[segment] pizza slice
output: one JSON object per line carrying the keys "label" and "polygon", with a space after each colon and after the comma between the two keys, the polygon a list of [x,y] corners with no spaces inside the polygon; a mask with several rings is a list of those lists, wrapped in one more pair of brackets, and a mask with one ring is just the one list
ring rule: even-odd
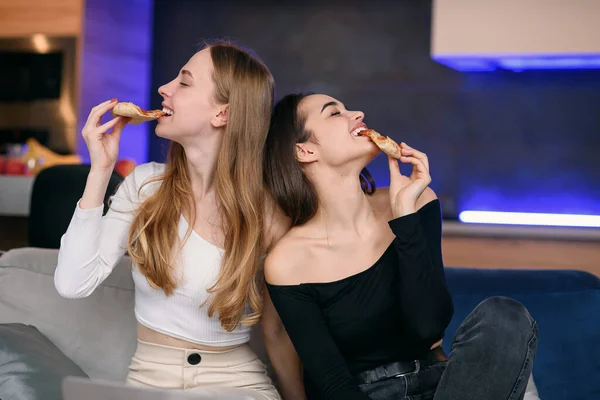
{"label": "pizza slice", "polygon": [[132,124],[137,124],[157,119],[162,117],[167,114],[160,110],[151,110],[147,111],[142,109],[133,103],[129,102],[120,102],[112,109],[112,115],[126,117],[132,119],[128,122]]}
{"label": "pizza slice", "polygon": [[390,138],[382,135],[372,129],[368,129],[359,132],[360,135],[369,137],[381,150],[393,158],[400,159],[401,155],[401,147],[394,141]]}

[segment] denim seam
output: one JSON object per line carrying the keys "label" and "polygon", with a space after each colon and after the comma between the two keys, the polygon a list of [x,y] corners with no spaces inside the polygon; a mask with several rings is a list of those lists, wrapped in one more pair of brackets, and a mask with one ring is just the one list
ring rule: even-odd
{"label": "denim seam", "polygon": [[506,400],[511,400],[516,399],[517,390],[520,386],[524,378],[524,373],[527,369],[530,363],[533,363],[534,352],[532,350],[533,345],[537,340],[538,333],[538,329],[537,322],[533,320],[532,325],[532,334],[527,344],[527,352],[522,366],[519,374],[508,399]]}

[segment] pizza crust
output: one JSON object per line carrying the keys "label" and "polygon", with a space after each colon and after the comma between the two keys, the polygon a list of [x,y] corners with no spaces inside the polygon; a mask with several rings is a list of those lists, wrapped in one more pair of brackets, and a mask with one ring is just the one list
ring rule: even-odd
{"label": "pizza crust", "polygon": [[139,107],[133,103],[129,102],[120,102],[113,108],[112,113],[113,117],[120,116],[130,118],[132,119],[128,122],[131,124],[138,124],[149,121],[158,119],[166,115],[163,111],[159,110],[151,110],[147,111],[143,110]]}
{"label": "pizza crust", "polygon": [[400,159],[401,155],[401,147],[394,141],[390,138],[382,135],[372,129],[367,129],[359,132],[360,135],[369,137],[381,150],[393,158]]}

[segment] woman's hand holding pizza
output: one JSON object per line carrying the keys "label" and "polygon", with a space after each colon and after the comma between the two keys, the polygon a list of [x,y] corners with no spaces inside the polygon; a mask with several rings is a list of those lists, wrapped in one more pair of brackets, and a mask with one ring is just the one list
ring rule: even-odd
{"label": "woman's hand holding pizza", "polygon": [[412,148],[404,143],[400,144],[401,153],[400,162],[412,164],[412,173],[408,176],[401,175],[398,160],[388,155],[389,166],[390,170],[390,200],[394,217],[396,218],[416,212],[416,203],[421,195],[431,182],[428,159],[424,153]]}

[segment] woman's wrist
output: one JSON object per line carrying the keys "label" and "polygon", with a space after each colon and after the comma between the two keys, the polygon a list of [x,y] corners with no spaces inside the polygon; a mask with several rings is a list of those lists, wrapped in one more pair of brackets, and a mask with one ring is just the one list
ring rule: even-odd
{"label": "woman's wrist", "polygon": [[416,212],[416,205],[414,204],[396,204],[394,208],[394,216],[395,218],[399,218]]}
{"label": "woman's wrist", "polygon": [[104,203],[104,199],[109,182],[112,175],[112,170],[95,169],[91,169],[89,173],[83,195],[79,204],[82,209],[92,209],[98,207]]}

